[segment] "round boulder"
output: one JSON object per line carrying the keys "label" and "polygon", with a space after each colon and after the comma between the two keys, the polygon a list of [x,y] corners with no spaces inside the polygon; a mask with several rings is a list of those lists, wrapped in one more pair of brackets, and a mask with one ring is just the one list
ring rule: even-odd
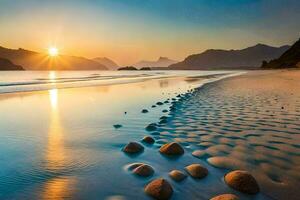
{"label": "round boulder", "polygon": [[123,149],[124,152],[129,153],[138,153],[143,151],[144,149],[144,147],[140,144],[136,142],[129,142]]}
{"label": "round boulder", "polygon": [[150,176],[154,174],[154,169],[150,166],[146,164],[143,164],[139,166],[134,169],[133,172],[136,175],[146,177]]}
{"label": "round boulder", "polygon": [[152,123],[148,125],[145,129],[148,131],[153,131],[157,130],[157,126],[156,128],[157,124],[156,123]]}
{"label": "round boulder", "polygon": [[145,136],[142,140],[143,142],[148,144],[152,144],[156,141],[151,137],[149,136]]}
{"label": "round boulder", "polygon": [[192,164],[186,167],[185,168],[188,173],[194,178],[200,179],[206,177],[208,174],[208,170],[203,166],[199,164]]}
{"label": "round boulder", "polygon": [[146,109],[143,109],[142,112],[143,113],[147,113],[150,112]]}
{"label": "round boulder", "polygon": [[164,179],[160,178],[154,180],[147,185],[144,190],[146,194],[147,194],[152,197],[158,200],[167,200],[171,198],[173,191],[172,186]]}
{"label": "round boulder", "polygon": [[181,145],[175,142],[171,142],[173,143],[169,143],[165,144],[159,149],[160,153],[167,155],[182,155],[184,153],[184,149],[181,146]]}
{"label": "round boulder", "polygon": [[206,154],[206,152],[202,150],[196,150],[192,152],[192,155],[195,157],[200,158],[205,156]]}
{"label": "round boulder", "polygon": [[238,196],[237,196],[233,194],[221,194],[223,195],[219,195],[212,198],[209,200],[239,200]]}
{"label": "round boulder", "polygon": [[178,182],[182,181],[183,180],[187,177],[182,171],[178,170],[172,170],[169,174],[170,177],[174,180]]}
{"label": "round boulder", "polygon": [[226,183],[232,188],[244,193],[250,194],[254,194],[258,193],[260,189],[259,188],[258,184],[254,177],[248,172],[246,171],[236,170],[226,174],[224,178]]}
{"label": "round boulder", "polygon": [[128,171],[129,170],[133,170],[138,167],[144,164],[145,163],[132,163],[128,165],[127,166]]}

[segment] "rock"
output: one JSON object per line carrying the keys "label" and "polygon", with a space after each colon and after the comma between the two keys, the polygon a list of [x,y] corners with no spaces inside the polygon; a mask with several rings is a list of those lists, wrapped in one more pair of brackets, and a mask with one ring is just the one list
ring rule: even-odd
{"label": "rock", "polygon": [[144,142],[148,144],[153,144],[155,141],[152,137],[148,136],[146,136],[141,140]]}
{"label": "rock", "polygon": [[148,131],[154,131],[158,128],[156,126],[158,125],[154,123],[152,123],[148,125],[145,129]]}
{"label": "rock", "polygon": [[192,155],[195,157],[200,158],[206,155],[207,153],[205,151],[201,150],[196,150],[192,152]]}
{"label": "rock", "polygon": [[144,147],[140,144],[136,142],[131,142],[127,144],[123,149],[124,152],[129,153],[138,153],[143,151],[144,149]]}
{"label": "rock", "polygon": [[163,103],[162,102],[158,102],[155,104],[159,105],[163,105]]}
{"label": "rock", "polygon": [[154,180],[147,185],[144,190],[146,194],[147,194],[152,197],[158,200],[166,200],[170,199],[173,193],[173,190],[171,185],[164,179],[160,178]]}
{"label": "rock", "polygon": [[155,105],[150,106],[153,108],[154,108],[157,106]]}
{"label": "rock", "polygon": [[129,164],[127,167],[128,170],[133,170],[138,167],[144,164],[145,163],[131,163],[133,164]]}
{"label": "rock", "polygon": [[168,119],[168,117],[167,116],[163,116],[159,118],[161,119],[159,120]]}
{"label": "rock", "polygon": [[143,109],[142,112],[143,113],[147,113],[150,112],[146,109]]}
{"label": "rock", "polygon": [[114,124],[116,125],[113,125],[115,129],[118,129],[122,127],[122,125],[118,124]]}
{"label": "rock", "polygon": [[209,200],[239,200],[239,197],[233,194],[221,194],[223,195],[219,195],[212,198]]}
{"label": "rock", "polygon": [[164,124],[168,122],[166,119],[163,119],[159,121],[159,124]]}
{"label": "rock", "polygon": [[165,113],[169,111],[168,110],[165,109],[161,112]]}
{"label": "rock", "polygon": [[206,168],[199,164],[192,164],[186,167],[185,168],[188,173],[194,178],[200,179],[206,177],[208,174],[208,170]]}
{"label": "rock", "polygon": [[168,155],[182,155],[184,153],[184,149],[181,146],[181,145],[175,142],[171,142],[173,143],[168,143],[164,145],[159,149],[160,153]]}
{"label": "rock", "polygon": [[146,164],[143,164],[139,166],[134,169],[133,172],[136,175],[146,177],[153,175],[154,171],[154,169],[150,166]]}
{"label": "rock", "polygon": [[243,192],[249,194],[254,194],[258,193],[260,189],[254,177],[248,172],[246,171],[236,170],[226,174],[224,179],[227,184],[234,189],[239,190],[237,191]]}
{"label": "rock", "polygon": [[178,182],[182,181],[183,180],[187,177],[182,171],[178,170],[172,170],[169,174],[170,177],[174,180]]}

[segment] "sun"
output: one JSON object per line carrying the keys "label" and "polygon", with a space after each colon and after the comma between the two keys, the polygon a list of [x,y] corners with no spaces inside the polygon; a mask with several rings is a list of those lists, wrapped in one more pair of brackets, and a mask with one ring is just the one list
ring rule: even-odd
{"label": "sun", "polygon": [[49,56],[53,57],[58,56],[59,53],[57,48],[55,47],[49,47],[48,52]]}

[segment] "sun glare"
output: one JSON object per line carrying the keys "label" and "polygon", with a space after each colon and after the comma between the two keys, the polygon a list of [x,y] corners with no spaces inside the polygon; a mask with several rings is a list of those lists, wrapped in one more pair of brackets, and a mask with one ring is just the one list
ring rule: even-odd
{"label": "sun glare", "polygon": [[50,47],[48,50],[48,54],[52,57],[54,57],[58,55],[58,53],[59,53],[57,48],[55,47]]}

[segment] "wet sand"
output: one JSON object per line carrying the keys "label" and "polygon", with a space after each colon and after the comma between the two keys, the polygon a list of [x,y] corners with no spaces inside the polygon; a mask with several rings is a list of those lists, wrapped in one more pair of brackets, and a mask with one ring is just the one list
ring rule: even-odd
{"label": "wet sand", "polygon": [[[176,111],[170,113],[167,124],[160,126],[154,136],[158,143],[163,143],[175,141],[183,145],[188,151],[185,156],[189,156],[194,150],[199,150],[199,163],[211,168],[211,174],[222,172],[217,178],[207,178],[203,183],[208,180],[214,182],[214,189],[209,189],[201,192],[215,194],[234,193],[242,198],[267,199],[298,199],[300,182],[300,114],[300,70],[278,70],[276,71],[255,71],[236,77],[226,79],[206,85],[190,94],[184,95],[179,101],[174,103]],[[229,171],[236,169],[249,170],[257,180],[261,188],[261,193],[255,196],[240,194],[226,187],[222,177]],[[203,186],[200,184],[193,189],[188,189],[190,193],[194,193],[196,198],[207,199],[213,197],[208,195],[200,194],[197,188]],[[184,167],[184,163],[179,169]],[[181,162],[180,158],[177,162]]]}

